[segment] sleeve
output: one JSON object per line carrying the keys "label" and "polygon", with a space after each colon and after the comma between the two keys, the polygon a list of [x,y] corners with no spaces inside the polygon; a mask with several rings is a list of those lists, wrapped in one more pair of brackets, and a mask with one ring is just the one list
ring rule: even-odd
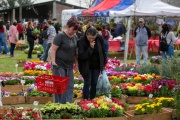
{"label": "sleeve", "polygon": [[178,36],[177,39],[172,31],[171,34],[171,39],[174,44],[176,41],[178,41]]}
{"label": "sleeve", "polygon": [[136,31],[138,27],[136,27],[134,31],[134,34],[136,38],[137,33],[136,35]]}
{"label": "sleeve", "polygon": [[61,34],[57,34],[54,39],[53,44],[57,46],[60,46],[62,43],[62,39],[63,35]]}
{"label": "sleeve", "polygon": [[147,26],[146,28],[148,35],[148,40],[151,36],[151,32],[149,28]]}
{"label": "sleeve", "polygon": [[105,64],[103,65],[105,66],[107,62],[106,58],[107,60],[106,50],[104,41],[102,37],[103,36],[99,36],[100,41],[101,41],[103,53],[104,61]]}
{"label": "sleeve", "polygon": [[86,60],[90,59],[90,57],[93,51],[93,50],[94,49],[89,46],[85,46],[85,42],[84,37],[80,37],[82,38],[77,42],[78,52],[78,59],[82,60]]}

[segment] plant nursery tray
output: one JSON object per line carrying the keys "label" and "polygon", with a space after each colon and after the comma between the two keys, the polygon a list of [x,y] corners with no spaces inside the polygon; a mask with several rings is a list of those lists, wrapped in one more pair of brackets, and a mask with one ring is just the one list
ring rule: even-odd
{"label": "plant nursery tray", "polygon": [[34,104],[33,103],[35,102],[33,101],[38,101],[40,105],[41,104],[45,104],[49,102],[49,101],[53,102],[53,97],[46,97],[32,96],[34,97],[30,96],[26,96],[26,103]]}
{"label": "plant nursery tray", "polygon": [[2,104],[5,105],[18,104],[24,104],[25,102],[25,96],[12,96],[8,97],[2,97]]}
{"label": "plant nursery tray", "polygon": [[162,109],[162,112],[160,113],[147,114],[141,115],[135,115],[134,112],[136,111],[132,110],[128,111],[125,112],[128,117],[128,120],[172,120],[172,111],[170,111],[166,109]]}

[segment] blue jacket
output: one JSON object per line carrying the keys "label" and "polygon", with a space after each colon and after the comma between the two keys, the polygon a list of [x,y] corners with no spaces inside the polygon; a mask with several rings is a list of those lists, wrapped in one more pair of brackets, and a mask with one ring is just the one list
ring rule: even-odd
{"label": "blue jacket", "polygon": [[126,31],[126,29],[124,25],[122,24],[117,24],[116,28],[115,29],[115,37],[120,36],[123,34],[125,35]]}

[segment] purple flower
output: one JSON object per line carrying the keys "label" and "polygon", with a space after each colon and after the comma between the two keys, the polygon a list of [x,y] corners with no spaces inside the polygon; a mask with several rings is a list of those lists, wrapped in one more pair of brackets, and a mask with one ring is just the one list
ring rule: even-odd
{"label": "purple flower", "polygon": [[27,92],[31,92],[33,89],[34,88],[29,88],[25,91]]}

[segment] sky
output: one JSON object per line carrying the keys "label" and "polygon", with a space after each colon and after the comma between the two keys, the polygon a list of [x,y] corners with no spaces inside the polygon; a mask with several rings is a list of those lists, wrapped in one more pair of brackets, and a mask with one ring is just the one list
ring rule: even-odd
{"label": "sky", "polygon": [[[75,5],[88,8],[90,1],[93,1],[91,0],[66,0],[66,3]],[[35,0],[35,3],[40,3],[50,1],[54,1],[52,0]],[[58,1],[60,0],[56,0]]]}

